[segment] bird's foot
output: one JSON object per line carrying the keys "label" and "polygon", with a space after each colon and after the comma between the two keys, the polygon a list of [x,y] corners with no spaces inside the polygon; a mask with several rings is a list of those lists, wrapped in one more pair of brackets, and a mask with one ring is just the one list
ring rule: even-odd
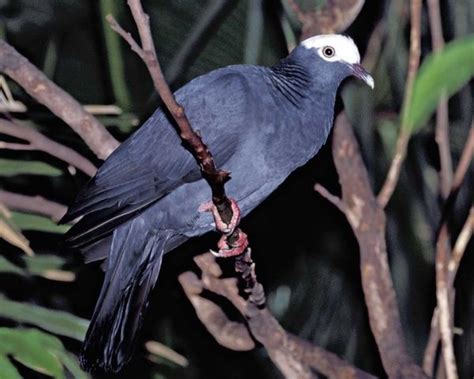
{"label": "bird's foot", "polygon": [[219,251],[217,252],[211,250],[211,252],[214,256],[224,258],[232,257],[240,255],[246,251],[248,247],[248,240],[247,236],[244,232],[238,229],[231,235],[223,235],[219,241],[218,244]]}
{"label": "bird's foot", "polygon": [[217,230],[223,234],[227,235],[227,236],[232,234],[240,221],[240,209],[237,203],[233,198],[229,198],[230,205],[232,212],[232,217],[229,223],[224,222],[221,217],[217,208],[212,201],[207,202],[203,204],[199,207],[198,211],[203,212],[211,212],[213,216]]}

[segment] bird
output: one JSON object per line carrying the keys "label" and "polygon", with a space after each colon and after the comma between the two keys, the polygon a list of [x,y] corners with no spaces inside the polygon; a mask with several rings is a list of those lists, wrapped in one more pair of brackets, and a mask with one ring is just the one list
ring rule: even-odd
{"label": "bird", "polygon": [[[189,239],[209,232],[216,227],[211,213],[202,211],[212,195],[192,154],[182,143],[170,113],[159,106],[149,119],[107,158],[94,176],[79,193],[61,222],[66,223],[78,220],[65,235],[66,245],[82,250],[85,263],[104,260],[105,277],[80,354],[81,366],[88,371],[119,372],[132,357],[150,294],[158,278],[164,254],[173,250]],[[173,94],[184,108],[192,126],[212,152],[217,167],[231,173],[231,180],[226,183],[226,193],[234,200],[243,218],[273,192],[292,172],[315,156],[327,139],[332,127],[337,90],[343,80],[352,76],[360,79],[373,89],[374,79],[361,65],[358,48],[350,37],[337,34],[312,36],[299,44],[284,58],[273,66],[235,65],[217,69],[194,79]]]}

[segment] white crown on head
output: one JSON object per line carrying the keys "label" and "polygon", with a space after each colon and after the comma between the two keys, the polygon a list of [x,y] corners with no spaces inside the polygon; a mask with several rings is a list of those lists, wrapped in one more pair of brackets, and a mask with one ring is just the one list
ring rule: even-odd
{"label": "white crown on head", "polygon": [[[352,64],[360,64],[360,54],[358,49],[353,40],[347,36],[335,34],[330,34],[326,35],[320,35],[308,38],[300,44],[309,49],[316,49],[322,58],[328,61],[343,61]],[[326,47],[332,47],[336,53],[331,57],[324,56],[321,50]]]}

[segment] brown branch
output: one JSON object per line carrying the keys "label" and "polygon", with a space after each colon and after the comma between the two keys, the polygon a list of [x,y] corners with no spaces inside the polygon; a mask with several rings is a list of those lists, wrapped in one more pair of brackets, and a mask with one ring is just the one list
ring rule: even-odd
{"label": "brown branch", "polygon": [[[331,378],[373,378],[373,376],[358,369],[331,353],[286,332],[277,321],[262,304],[260,295],[256,296],[261,290],[261,286],[256,279],[255,272],[255,266],[248,251],[243,256],[241,261],[235,264],[242,266],[235,271],[246,272],[251,277],[246,280],[239,279],[239,284],[245,283],[243,291],[250,294],[251,301],[243,299],[239,293],[238,283],[235,278],[221,278],[222,272],[214,257],[209,253],[195,257],[196,262],[201,271],[200,280],[195,274],[188,272],[180,275],[179,280],[198,315],[208,314],[208,303],[196,302],[193,297],[199,294],[205,289],[228,299],[234,306],[246,319],[245,329],[240,329],[239,333],[232,336],[250,344],[248,337],[248,330],[252,336],[266,348],[270,357],[287,378],[311,378],[310,367]],[[206,328],[216,337],[214,322],[221,323],[220,313],[215,320],[211,317],[204,320],[200,318]],[[217,336],[216,340],[221,341],[223,336]],[[227,330],[222,326],[220,330]],[[231,324],[231,328],[237,329]]]}
{"label": "brown branch", "polygon": [[302,24],[301,39],[305,39],[318,34],[335,33],[340,33],[347,29],[353,22],[361,10],[365,2],[364,0],[327,0],[324,5],[319,9],[304,12],[295,0],[287,0],[288,4],[299,20]]}
{"label": "brown branch", "polygon": [[436,260],[436,290],[437,306],[439,313],[439,317],[438,324],[441,340],[443,361],[447,379],[453,379],[458,378],[453,345],[452,318],[450,303],[450,297],[448,281],[449,281],[447,266],[450,252],[448,225],[444,223],[440,232],[436,247],[437,251]]}
{"label": "brown branch", "polygon": [[44,105],[73,129],[85,142],[92,151],[101,159],[105,159],[119,144],[117,140],[113,137],[97,119],[87,112],[84,109],[74,98],[48,79],[45,75],[20,54],[11,46],[6,42],[0,39],[0,71],[3,72],[25,89],[28,93],[40,103]]}
{"label": "brown branch", "polygon": [[340,198],[332,194],[324,187],[320,184],[318,183],[314,185],[314,190],[317,192],[335,206],[344,214],[346,214],[346,210],[345,205],[341,200]]}
{"label": "brown branch", "polygon": [[[474,157],[474,120],[471,124],[469,135],[453,178],[450,192],[445,204],[441,221],[441,226],[437,244],[436,268],[437,280],[437,299],[443,303],[452,303],[454,298],[454,291],[453,286],[455,278],[462,256],[460,247],[457,242],[452,254],[444,249],[450,249],[449,242],[449,232],[447,228],[447,218],[454,206],[457,195]],[[425,350],[423,362],[423,368],[428,375],[433,374],[436,352],[441,335],[440,330],[440,314],[438,304],[433,314],[431,324],[431,328],[427,346]],[[450,315],[446,313],[442,315],[445,326],[447,319],[451,319]],[[449,336],[446,332],[446,326],[445,329],[445,340],[444,345],[449,344]],[[444,359],[451,362],[451,353],[449,350]],[[447,289],[447,295],[444,289],[445,285]]]}
{"label": "brown branch", "polygon": [[0,134],[3,134],[23,140],[28,142],[28,144],[9,143],[0,141],[0,149],[23,150],[36,150],[45,152],[77,168],[90,176],[94,176],[97,169],[89,160],[68,147],[58,143],[50,139],[34,129],[20,124],[20,123],[9,121],[4,119],[0,119]]}
{"label": "brown branch", "polygon": [[[230,204],[225,192],[224,184],[229,178],[229,173],[217,169],[214,162],[212,154],[199,136],[193,130],[186,115],[184,108],[178,103],[165,80],[156,52],[153,42],[150,27],[148,15],[144,12],[140,0],[129,0],[128,4],[138,29],[141,42],[141,46],[134,40],[132,36],[123,29],[111,15],[107,15],[107,19],[113,29],[126,40],[130,46],[142,59],[146,65],[151,77],[155,88],[159,94],[165,105],[175,120],[181,138],[186,144],[200,166],[202,174],[208,183],[212,191],[212,199],[218,210],[224,222],[229,222],[232,217],[232,212]],[[237,229],[231,238],[238,238],[239,229]]]}
{"label": "brown branch", "polygon": [[[452,161],[449,143],[449,121],[448,100],[446,95],[442,95],[438,103],[436,121],[436,141],[438,145],[441,169],[440,170],[440,187],[443,198],[448,196],[451,185],[453,174]],[[437,54],[444,49],[444,42],[439,0],[428,0],[428,11],[431,30],[431,34],[433,49]]]}
{"label": "brown branch", "polygon": [[[405,88],[405,92],[402,109],[406,110],[411,102],[414,84],[419,67],[421,52],[421,0],[411,0],[411,19],[410,42],[410,50],[408,64],[408,70]],[[395,189],[398,182],[403,162],[405,158],[410,135],[405,124],[407,118],[402,116],[402,124],[400,128],[400,133],[397,141],[395,154],[388,172],[387,177],[377,198],[379,204],[385,209]]]}
{"label": "brown branch", "polygon": [[388,263],[385,239],[385,225],[386,221],[383,209],[376,199],[370,187],[368,174],[360,154],[358,145],[346,115],[343,113],[336,118],[333,139],[333,156],[342,190],[342,200],[347,218],[359,243],[361,264],[362,283],[369,316],[370,325],[376,341],[387,376],[395,378],[425,378],[421,368],[415,364],[407,352]]}
{"label": "brown branch", "polygon": [[40,196],[29,196],[8,192],[9,191],[0,190],[0,203],[5,204],[9,209],[41,215],[50,218],[55,222],[59,221],[66,212],[67,207],[63,205],[46,199]]}
{"label": "brown branch", "polygon": [[455,244],[447,267],[448,273],[448,284],[452,287],[463,256],[468,243],[471,238],[474,231],[474,206],[470,208],[470,212],[464,225],[457,239]]}

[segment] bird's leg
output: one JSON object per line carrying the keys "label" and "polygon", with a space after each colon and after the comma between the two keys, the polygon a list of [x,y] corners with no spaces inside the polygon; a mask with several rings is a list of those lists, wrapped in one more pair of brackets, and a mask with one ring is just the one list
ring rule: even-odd
{"label": "bird's leg", "polygon": [[223,221],[216,206],[211,202],[204,203],[199,207],[199,211],[208,211],[212,213],[215,223],[216,229],[223,234],[218,243],[219,252],[210,251],[217,257],[230,257],[242,254],[248,248],[248,242],[247,235],[239,229],[237,227],[240,221],[240,209],[237,203],[234,199],[229,199],[232,212],[231,220],[227,223]]}
{"label": "bird's leg", "polygon": [[246,234],[241,230],[238,227],[232,234],[228,235],[223,234],[218,243],[219,252],[215,252],[211,250],[214,256],[219,257],[232,257],[240,255],[246,251],[248,247],[248,239]]}

